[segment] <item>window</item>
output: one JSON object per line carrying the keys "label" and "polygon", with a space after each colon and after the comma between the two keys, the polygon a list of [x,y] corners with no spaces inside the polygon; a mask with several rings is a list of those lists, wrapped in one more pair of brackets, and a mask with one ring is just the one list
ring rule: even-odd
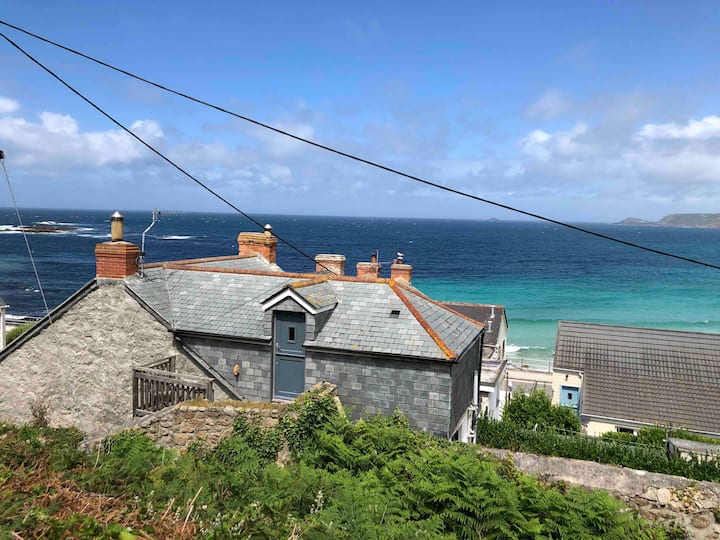
{"label": "window", "polygon": [[616,426],[616,432],[621,433],[627,433],[635,435],[636,433],[634,429],[621,426]]}
{"label": "window", "polygon": [[289,326],[288,329],[288,342],[290,343],[294,343],[296,338],[296,328],[293,326]]}
{"label": "window", "polygon": [[391,310],[390,314],[390,318],[399,318],[400,312],[400,310]]}

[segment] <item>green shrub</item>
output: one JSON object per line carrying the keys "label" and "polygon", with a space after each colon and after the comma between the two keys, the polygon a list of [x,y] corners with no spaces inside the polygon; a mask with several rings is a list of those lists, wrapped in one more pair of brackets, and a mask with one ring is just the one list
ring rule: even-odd
{"label": "green shrub", "polygon": [[571,408],[552,404],[550,397],[543,390],[536,390],[528,395],[521,391],[513,394],[503,410],[503,420],[527,428],[532,428],[536,425],[543,427],[553,427],[575,433],[579,433],[581,429],[581,424],[578,416]]}
{"label": "green shrub", "polygon": [[5,336],[6,340],[6,345],[8,345],[13,341],[32,328],[35,324],[35,322],[28,322],[17,326],[7,331]]}
{"label": "green shrub", "polygon": [[563,434],[547,429],[532,430],[504,421],[498,421],[484,417],[480,417],[477,424],[477,443],[485,446],[546,455],[593,461],[609,464],[620,465],[631,468],[681,476],[697,480],[720,481],[720,460],[703,460],[693,457],[686,459],[672,455],[668,456],[663,447],[634,444],[630,445],[617,440]]}

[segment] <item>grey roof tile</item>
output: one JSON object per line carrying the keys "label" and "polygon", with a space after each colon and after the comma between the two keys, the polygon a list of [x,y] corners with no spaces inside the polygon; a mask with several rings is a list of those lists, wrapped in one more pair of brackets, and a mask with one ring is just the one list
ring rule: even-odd
{"label": "grey roof tile", "polygon": [[581,410],[583,414],[648,423],[670,424],[713,433],[720,433],[720,353],[720,335],[655,329],[639,328],[561,321],[559,324],[554,365],[556,369],[570,369],[584,372]]}
{"label": "grey roof tile", "polygon": [[[156,268],[149,270],[144,278],[130,278],[126,280],[127,287],[169,322],[174,330],[256,339],[268,339],[264,334],[262,302],[294,282],[304,280],[283,275],[216,272]],[[330,307],[331,313],[312,344],[332,349],[379,353],[431,359],[448,360],[447,355],[388,283],[333,280],[294,288],[296,292],[316,307]],[[459,355],[481,331],[479,326],[407,289],[402,293],[450,349]],[[398,316],[390,316],[394,310]]]}

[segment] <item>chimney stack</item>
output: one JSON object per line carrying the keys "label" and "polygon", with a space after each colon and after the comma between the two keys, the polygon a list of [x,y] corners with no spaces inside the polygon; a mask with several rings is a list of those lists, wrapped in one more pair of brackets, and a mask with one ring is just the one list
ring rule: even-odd
{"label": "chimney stack", "polygon": [[377,256],[374,252],[370,258],[370,262],[357,262],[357,275],[358,279],[363,280],[373,280],[379,278],[381,269],[381,264],[377,262]]}
{"label": "chimney stack", "polygon": [[404,263],[404,256],[401,252],[397,254],[397,259],[395,259],[391,265],[391,279],[402,281],[406,282],[407,284],[411,283],[412,266]]}
{"label": "chimney stack", "polygon": [[239,250],[239,255],[244,257],[259,256],[268,262],[272,264],[276,263],[277,243],[277,238],[272,235],[272,228],[269,224],[265,226],[265,233],[243,232],[240,233],[237,238]]}
{"label": "chimney stack", "polygon": [[340,276],[344,276],[344,269],[346,258],[344,255],[334,254],[319,254],[315,256],[316,268],[316,273],[326,273],[331,272],[336,275]]}
{"label": "chimney stack", "polygon": [[137,273],[138,269],[138,258],[140,254],[138,245],[123,241],[123,228],[124,218],[119,212],[115,212],[111,217],[111,241],[97,244],[95,249],[96,263],[96,278],[121,279]]}

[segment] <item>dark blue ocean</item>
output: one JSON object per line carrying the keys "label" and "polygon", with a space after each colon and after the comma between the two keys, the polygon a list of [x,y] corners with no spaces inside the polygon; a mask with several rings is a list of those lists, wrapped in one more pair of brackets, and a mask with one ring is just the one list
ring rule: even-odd
{"label": "dark blue ocean", "polygon": [[[361,218],[258,215],[258,221],[271,223],[276,233],[312,256],[318,253],[341,253],[347,257],[346,273],[353,274],[357,260],[369,260],[370,254],[379,249],[380,261],[389,261],[400,251],[413,267],[413,284],[434,299],[503,304],[508,312],[511,361],[536,366],[547,366],[552,356],[558,320],[564,319],[720,333],[720,272],[625,247],[549,224],[534,222]],[[94,276],[94,246],[109,238],[109,211],[49,210],[22,210],[24,224],[50,222],[78,227],[74,232],[28,235],[48,303],[51,309]],[[257,230],[252,223],[239,215],[180,213],[165,213],[146,237],[147,262],[233,254],[237,252],[237,233]],[[9,313],[16,315],[41,315],[44,309],[22,235],[13,229],[18,223],[11,209],[0,209],[0,295],[10,306]],[[585,224],[587,228],[659,249],[720,265],[720,230]],[[314,271],[314,263],[281,243],[278,249],[278,264],[287,271]],[[151,223],[149,212],[126,212],[126,239],[139,244],[141,232]]]}

